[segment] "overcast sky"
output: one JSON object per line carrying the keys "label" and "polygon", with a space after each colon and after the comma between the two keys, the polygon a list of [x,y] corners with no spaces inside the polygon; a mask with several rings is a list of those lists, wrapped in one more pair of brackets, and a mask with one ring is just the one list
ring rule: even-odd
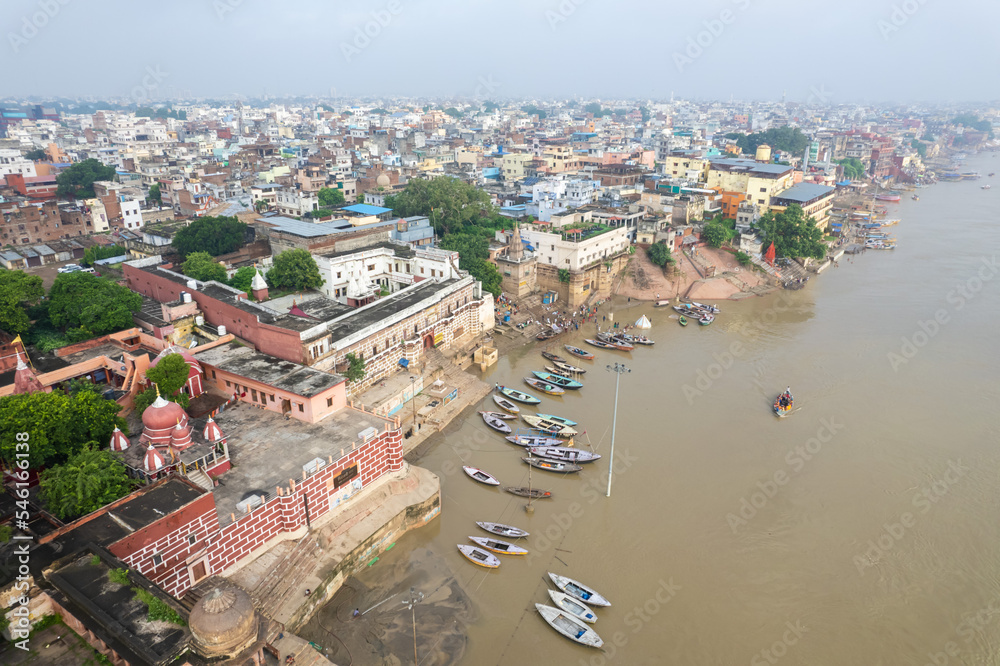
{"label": "overcast sky", "polygon": [[131,97],[137,101],[181,95],[216,97],[313,94],[333,97],[382,95],[475,97],[486,99],[517,97],[602,97],[736,99],[827,100],[832,103],[863,101],[957,101],[997,99],[996,72],[1000,69],[999,2],[982,0],[710,0],[706,1],[570,0],[129,0],[4,0],[0,95]]}

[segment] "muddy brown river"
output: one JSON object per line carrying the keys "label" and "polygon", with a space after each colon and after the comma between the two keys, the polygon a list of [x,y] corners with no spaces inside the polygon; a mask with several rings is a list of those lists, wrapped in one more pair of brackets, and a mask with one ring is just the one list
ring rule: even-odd
{"label": "muddy brown river", "polygon": [[[528,485],[520,450],[486,427],[475,412],[442,433],[419,462],[442,477],[443,507],[435,524],[406,536],[386,558],[405,560],[408,551],[433,552],[445,563],[476,609],[454,624],[467,638],[460,665],[513,664],[1000,664],[1000,499],[998,485],[1000,269],[1000,192],[980,189],[999,161],[987,155],[972,157],[964,168],[984,173],[982,181],[940,184],[918,191],[921,200],[888,205],[898,249],[846,257],[800,291],[724,303],[714,325],[680,327],[670,310],[616,303],[618,321],[650,317],[655,346],[626,353],[596,350],[580,391],[544,398],[536,410],[577,420],[586,431],[576,442],[605,456],[575,476],[533,471],[531,484],[554,493],[527,515],[524,500],[476,483],[461,473],[462,463],[482,467],[508,485]],[[581,647],[556,634],[534,611],[535,602],[549,603],[544,576],[550,571],[581,580],[612,600],[593,627],[606,642],[603,651]],[[455,546],[478,534],[476,520],[506,522],[530,531],[528,557],[503,557],[500,569],[490,572],[465,561]],[[521,378],[545,365],[533,344],[501,359],[484,379],[527,390]],[[604,368],[617,360],[632,370],[621,377],[611,498],[605,497],[616,376]],[[786,384],[796,397],[793,415],[778,420],[769,406]],[[437,655],[444,635],[420,632],[418,606],[418,654]],[[591,326],[566,341],[581,345]],[[400,663],[412,663],[412,654],[400,653]]]}

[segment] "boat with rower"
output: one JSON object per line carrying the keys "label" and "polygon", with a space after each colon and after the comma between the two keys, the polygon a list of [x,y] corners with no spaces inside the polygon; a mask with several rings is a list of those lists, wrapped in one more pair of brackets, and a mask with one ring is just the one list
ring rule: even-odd
{"label": "boat with rower", "polygon": [[464,544],[458,544],[457,546],[460,552],[470,561],[482,567],[494,569],[500,567],[500,562],[499,558],[480,548],[475,546],[471,546]]}
{"label": "boat with rower", "polygon": [[786,390],[776,398],[773,404],[773,409],[776,415],[780,418],[787,417],[792,411],[794,399],[790,391],[790,387],[786,387]]}
{"label": "boat with rower", "polygon": [[486,425],[495,430],[504,434],[510,434],[512,431],[511,426],[503,420],[495,417],[493,412],[480,412],[481,415]]}
{"label": "boat with rower", "polygon": [[565,389],[553,383],[549,382],[533,377],[524,377],[523,380],[530,386],[551,395],[561,395],[565,393]]}
{"label": "boat with rower", "polygon": [[552,628],[565,637],[577,643],[588,647],[599,648],[603,647],[603,641],[597,633],[574,616],[563,610],[542,604],[536,602],[535,606],[540,615]]}
{"label": "boat with rower", "polygon": [[504,438],[510,443],[527,448],[533,446],[558,446],[564,444],[563,440],[547,435],[511,435]]}
{"label": "boat with rower", "polygon": [[527,531],[512,526],[499,523],[483,521],[477,521],[476,524],[481,528],[493,534],[509,538],[523,538],[530,535]]}
{"label": "boat with rower", "polygon": [[[571,354],[580,358],[588,360],[593,360],[594,356],[592,353],[588,352],[583,349],[570,345],[564,345],[565,349]],[[555,360],[554,358],[549,360]]]}
{"label": "boat with rower", "polygon": [[688,303],[695,308],[699,309],[712,314],[716,314],[720,313],[720,309],[715,306],[692,301]]}
{"label": "boat with rower", "polygon": [[650,346],[654,345],[656,341],[650,340],[647,336],[640,334],[633,334],[623,333],[616,337],[616,339],[629,344],[636,344]]}
{"label": "boat with rower", "polygon": [[551,498],[551,492],[539,489],[535,489],[528,487],[503,487],[504,492],[531,499],[538,499]]}
{"label": "boat with rower", "polygon": [[544,351],[540,354],[548,360],[552,361],[556,363],[563,363],[566,361],[561,357],[548,351]]}
{"label": "boat with rower", "polygon": [[705,326],[709,325],[714,322],[714,316],[710,315],[704,315],[698,319],[699,325]]}
{"label": "boat with rower", "polygon": [[592,606],[611,606],[611,603],[603,596],[591,588],[578,581],[568,577],[548,572],[549,577],[558,589],[563,592]]}
{"label": "boat with rower", "polygon": [[[620,336],[602,332],[597,334],[597,341],[606,345],[611,345],[614,349],[627,352],[634,350],[634,346],[630,343],[626,341]],[[591,342],[589,339],[587,342]]]}
{"label": "boat with rower", "polygon": [[498,384],[496,387],[504,396],[512,400],[526,404],[538,404],[542,401],[533,395],[510,388]]}
{"label": "boat with rower", "polygon": [[576,473],[583,469],[580,465],[535,457],[525,457],[521,460],[537,469],[558,473]]}
{"label": "boat with rower", "polygon": [[499,480],[492,475],[478,468],[470,466],[463,466],[463,469],[469,477],[483,484],[493,486],[499,486],[500,484]]}
{"label": "boat with rower", "polygon": [[599,348],[613,350],[617,349],[616,345],[609,342],[605,342],[601,340],[597,339],[585,339],[584,341],[591,345]]}
{"label": "boat with rower", "polygon": [[683,315],[682,315],[678,318],[679,323],[682,327],[687,326],[688,322],[687,318]]}
{"label": "boat with rower", "polygon": [[487,414],[499,419],[504,420],[511,420],[516,419],[515,415],[503,412],[499,412],[485,410],[480,412],[480,414]]}
{"label": "boat with rower", "polygon": [[564,362],[558,361],[552,361],[556,368],[561,371],[566,372],[573,374],[585,374],[587,370]]}
{"label": "boat with rower", "polygon": [[576,618],[592,624],[596,622],[597,618],[596,614],[584,603],[560,591],[549,589],[547,591],[554,604],[561,609],[572,615]]}
{"label": "boat with rower", "polygon": [[577,390],[583,387],[583,384],[568,377],[553,373],[547,372],[531,371],[537,378],[560,387],[567,390]]}
{"label": "boat with rower", "polygon": [[520,408],[510,400],[502,396],[494,394],[493,397],[494,402],[502,409],[512,414],[519,414]]}
{"label": "boat with rower", "polygon": [[501,540],[484,537],[469,536],[468,538],[481,548],[494,553],[510,555],[524,555],[528,554],[528,550],[522,547]]}
{"label": "boat with rower", "polygon": [[528,447],[528,451],[534,456],[541,457],[546,459],[572,463],[583,464],[593,462],[601,458],[601,455],[575,448],[559,446],[550,446],[548,447]]}

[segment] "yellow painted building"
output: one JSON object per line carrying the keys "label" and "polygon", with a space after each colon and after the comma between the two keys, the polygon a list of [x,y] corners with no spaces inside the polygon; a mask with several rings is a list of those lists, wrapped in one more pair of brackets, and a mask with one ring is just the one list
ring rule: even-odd
{"label": "yellow painted building", "polygon": [[711,161],[708,167],[706,179],[706,187],[726,192],[742,192],[748,194],[748,200],[764,209],[769,207],[773,196],[786,190],[794,184],[793,170],[791,166],[760,163],[753,160],[741,159],[723,159]]}

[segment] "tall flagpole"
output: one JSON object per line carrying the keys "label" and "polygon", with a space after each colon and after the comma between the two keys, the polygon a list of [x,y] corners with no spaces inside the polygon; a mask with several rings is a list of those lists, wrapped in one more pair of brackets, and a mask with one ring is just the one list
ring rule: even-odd
{"label": "tall flagpole", "polygon": [[606,497],[611,497],[611,488],[613,476],[614,449],[616,429],[617,410],[620,379],[621,375],[626,372],[630,373],[632,371],[623,364],[617,362],[613,365],[606,366],[607,371],[612,371],[616,373],[616,385],[614,406],[612,430],[611,445],[611,451],[609,465],[609,471],[607,491]]}

